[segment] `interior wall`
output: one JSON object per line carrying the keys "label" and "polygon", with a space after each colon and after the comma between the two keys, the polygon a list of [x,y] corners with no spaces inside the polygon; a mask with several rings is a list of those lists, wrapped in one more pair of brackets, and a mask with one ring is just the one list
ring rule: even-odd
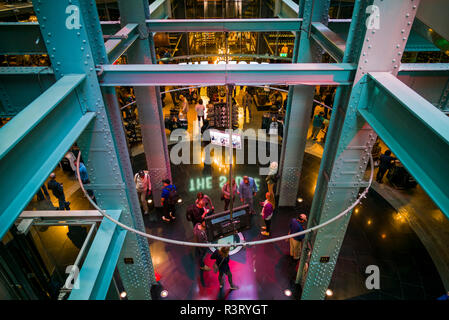
{"label": "interior wall", "polygon": [[448,17],[449,7],[449,1],[445,0],[421,0],[416,17],[423,21],[427,25],[433,29],[439,34],[446,39],[449,39],[449,21]]}

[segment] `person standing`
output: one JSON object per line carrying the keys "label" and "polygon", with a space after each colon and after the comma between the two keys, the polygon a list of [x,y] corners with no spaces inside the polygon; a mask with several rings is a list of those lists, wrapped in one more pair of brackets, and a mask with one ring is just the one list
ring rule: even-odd
{"label": "person standing", "polygon": [[269,173],[266,178],[267,187],[270,194],[270,198],[269,200],[273,207],[273,210],[275,207],[275,195],[274,188],[275,190],[275,185],[278,179],[277,170],[278,172],[278,164],[277,162],[274,162],[270,163]]}
{"label": "person standing", "polygon": [[382,180],[386,172],[386,171],[390,169],[392,165],[392,161],[397,160],[397,158],[391,156],[391,152],[390,150],[386,150],[384,154],[380,156],[380,162],[378,172],[376,178],[377,183],[382,183]]}
{"label": "person standing", "polygon": [[239,189],[239,193],[241,202],[249,205],[250,212],[254,214],[255,213],[253,201],[253,197],[256,196],[257,191],[258,191],[257,187],[253,178],[244,175],[243,179],[240,184]]}
{"label": "person standing", "polygon": [[218,270],[219,274],[218,278],[221,290],[223,287],[224,281],[223,276],[225,275],[227,276],[230,287],[231,290],[235,290],[239,289],[239,287],[234,285],[232,279],[232,274],[229,265],[229,247],[221,247],[221,248],[217,250],[211,255],[211,259],[216,260],[215,264],[214,265],[214,270]]}
{"label": "person standing", "polygon": [[265,223],[265,228],[263,225],[262,227],[263,231],[260,233],[265,236],[270,236],[271,219],[273,214],[273,206],[270,201],[271,194],[268,191],[266,194],[266,200],[262,203],[261,204],[263,207],[261,214],[263,218]]}
{"label": "person standing", "polygon": [[[302,242],[305,236],[306,235],[301,235],[291,238],[289,238],[290,246],[290,256],[291,256],[296,260],[300,259],[300,257],[302,246]],[[304,225],[307,221],[307,216],[304,214],[300,214],[297,218],[293,218],[290,223],[289,229],[289,233],[287,234],[292,234],[306,230]]]}
{"label": "person standing", "polygon": [[[231,195],[231,188],[228,181],[223,185],[222,190],[222,199],[225,202],[224,211],[228,210],[228,209],[230,203]],[[237,188],[235,179],[232,179],[232,198],[234,202],[236,190]]]}
{"label": "person standing", "polygon": [[[83,185],[90,184],[90,179],[89,181],[87,170],[83,162],[80,162],[79,166],[80,178],[83,184]],[[92,190],[85,187],[88,194],[91,199],[96,203],[96,200],[94,194]]]}
{"label": "person standing", "polygon": [[188,102],[186,98],[182,95],[179,96],[181,107],[181,112],[185,115],[187,116],[188,110]]}
{"label": "person standing", "polygon": [[186,216],[187,220],[192,222],[193,227],[195,227],[197,223],[201,223],[201,222],[209,212],[208,210],[204,208],[204,202],[200,201],[194,204],[189,206],[186,211]]}
{"label": "person standing", "polygon": [[214,207],[212,203],[212,201],[209,196],[206,195],[201,192],[198,192],[197,194],[197,198],[195,202],[195,203],[202,202],[203,204],[203,208],[209,212],[213,212],[214,211]]}
{"label": "person standing", "polygon": [[242,99],[242,103],[244,110],[244,117],[246,120],[246,115],[248,109],[249,117],[251,120],[251,107],[253,100],[253,99],[249,92],[247,91],[245,91],[245,93]]}
{"label": "person standing", "polygon": [[165,179],[161,182],[163,182],[163,186],[161,197],[161,204],[163,208],[163,213],[162,220],[167,221],[165,222],[173,221],[177,218],[175,217],[176,209],[176,204],[179,198],[177,192],[176,186],[172,184],[169,179]]}
{"label": "person standing", "polygon": [[201,119],[204,124],[204,114],[205,106],[203,105],[203,101],[204,100],[200,99],[199,100],[195,107],[196,113],[197,113],[198,123],[200,126],[200,121]]}
{"label": "person standing", "polygon": [[313,125],[312,130],[312,134],[310,138],[308,139],[312,138],[315,142],[317,140],[317,136],[322,127],[324,119],[324,112],[319,112],[319,114],[314,117],[312,125]]}
{"label": "person standing", "polygon": [[134,178],[135,186],[136,184],[136,189],[140,203],[145,215],[149,213],[148,205],[146,200],[147,194],[151,192],[151,184],[150,179],[148,173],[148,171],[140,170],[139,172],[135,174]]}
{"label": "person standing", "polygon": [[69,208],[70,202],[65,202],[65,196],[63,188],[63,184],[56,181],[56,175],[54,172],[50,174],[50,180],[47,185],[48,189],[52,191],[53,195],[58,199],[59,203],[59,210],[70,210],[70,206]]}
{"label": "person standing", "polygon": [[[206,226],[204,218],[201,222],[196,224],[193,231],[194,235],[195,242],[200,243],[207,243],[208,241],[206,231]],[[196,256],[198,260],[200,266],[200,270],[205,271],[209,271],[212,269],[206,265],[205,264],[204,259],[207,252],[208,248],[204,247],[196,247]]]}

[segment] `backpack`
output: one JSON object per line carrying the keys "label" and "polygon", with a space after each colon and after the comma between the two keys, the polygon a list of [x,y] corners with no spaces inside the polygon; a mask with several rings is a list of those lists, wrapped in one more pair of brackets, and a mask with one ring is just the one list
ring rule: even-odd
{"label": "backpack", "polygon": [[172,185],[170,189],[168,189],[169,193],[168,197],[167,202],[169,205],[175,205],[177,202],[179,198],[179,196],[176,190]]}

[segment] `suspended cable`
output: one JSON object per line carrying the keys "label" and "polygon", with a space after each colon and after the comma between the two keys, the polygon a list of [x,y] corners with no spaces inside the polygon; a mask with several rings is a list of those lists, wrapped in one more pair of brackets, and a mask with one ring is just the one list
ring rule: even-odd
{"label": "suspended cable", "polygon": [[355,207],[364,197],[365,199],[373,180],[374,168],[373,158],[371,154],[369,154],[370,158],[370,164],[371,170],[368,185],[355,202],[345,210],[336,216],[323,223],[300,232],[274,238],[262,240],[237,243],[217,244],[219,243],[200,243],[175,240],[152,235],[132,228],[116,220],[110,216],[95,203],[90,197],[85,189],[80,177],[79,168],[81,152],[79,152],[76,163],[77,179],[84,194],[92,205],[106,218],[124,229],[152,240],[156,240],[172,244],[194,247],[229,247],[242,246],[244,247],[264,244],[276,242],[303,235],[321,228],[343,217]]}

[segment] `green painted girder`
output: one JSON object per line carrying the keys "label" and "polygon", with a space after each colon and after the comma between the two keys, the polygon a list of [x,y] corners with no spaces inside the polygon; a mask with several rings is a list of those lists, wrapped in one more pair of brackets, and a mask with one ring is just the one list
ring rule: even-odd
{"label": "green painted girder", "polygon": [[[437,47],[430,41],[422,36],[414,29],[412,29],[406,45],[405,52],[430,51],[439,51],[441,50]],[[329,28],[339,35],[342,39],[346,40],[349,32],[350,22],[336,22],[334,23],[330,22],[328,26]]]}
{"label": "green painted girder", "polygon": [[146,22],[148,27],[151,32],[267,32],[271,31],[275,32],[298,31],[301,26],[301,19],[297,18],[280,19],[270,18],[264,18],[260,19],[191,19],[155,20],[147,20]]}
{"label": "green painted girder", "polygon": [[402,82],[389,73],[383,72],[372,72],[365,78],[369,81],[364,86],[358,110],[361,114],[428,194],[444,213],[449,218],[449,172],[447,168],[449,161],[449,118],[434,106]]}
{"label": "green painted girder", "polygon": [[101,65],[100,86],[150,86],[173,85],[223,85],[227,84],[248,85],[263,85],[267,84],[290,85],[302,84],[307,85],[346,85],[351,84],[355,71],[355,66],[351,64],[328,64],[298,63],[294,64],[243,64],[227,65],[223,64],[193,65],[164,65],[160,64],[154,65]]}
{"label": "green painted girder", "polygon": [[[299,7],[294,1],[290,0],[278,0],[281,2],[280,5],[280,11],[278,16],[281,18],[293,18],[298,17]],[[299,1],[302,3],[305,1]]]}
{"label": "green painted girder", "polygon": [[169,12],[171,7],[171,3],[170,0],[155,0],[154,2],[150,4],[149,9],[149,15],[151,19],[166,19],[170,17],[171,16],[171,12]]}
{"label": "green painted girder", "polygon": [[342,62],[346,46],[346,41],[344,40],[337,34],[331,30],[323,24],[319,22],[312,22],[311,27],[311,38],[319,44],[332,58],[338,62]]}
{"label": "green painted girder", "polygon": [[55,78],[52,69],[48,67],[0,67],[0,117],[11,117],[16,115],[41,94],[55,83]]}
{"label": "green painted girder", "polygon": [[95,116],[93,112],[86,112],[78,100],[76,89],[85,79],[85,75],[66,75],[58,81],[0,129],[0,237],[1,239],[64,155]]}
{"label": "green painted girder", "polygon": [[[39,23],[35,22],[0,22],[0,39],[3,39],[0,43],[0,54],[16,55],[33,54],[47,54],[46,47],[40,31]],[[114,34],[121,29],[119,21],[105,21],[101,23],[103,34],[108,35]]]}
{"label": "green painted girder", "polygon": [[108,58],[109,63],[114,64],[128,49],[128,48],[132,46],[135,41],[139,37],[138,28],[138,24],[128,24],[113,35],[117,37],[123,37],[120,39],[113,39],[109,40],[105,43],[105,47]]}
{"label": "green painted girder", "polygon": [[[70,295],[68,300],[104,300],[110,286],[112,278],[125,238],[127,231],[108,219],[103,217],[103,219],[88,252]],[[114,219],[119,221],[122,211],[120,210],[107,210],[106,213]]]}

